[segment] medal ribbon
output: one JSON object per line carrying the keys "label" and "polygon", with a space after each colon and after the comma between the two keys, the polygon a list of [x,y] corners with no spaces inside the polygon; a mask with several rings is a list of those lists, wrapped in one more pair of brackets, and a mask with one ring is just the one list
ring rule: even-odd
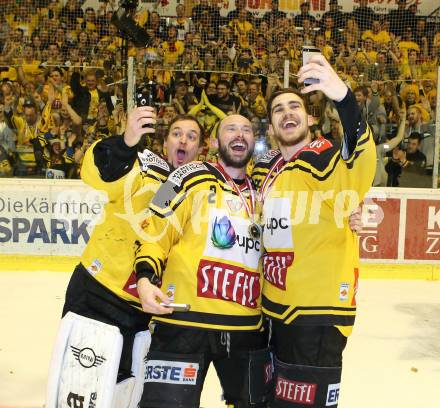
{"label": "medal ribbon", "polygon": [[[280,171],[286,162],[284,160],[282,155],[280,155],[280,156],[274,164],[273,164],[265,178],[262,185],[260,189],[261,197],[261,199],[263,202],[265,198],[269,189],[272,185],[280,172]],[[275,171],[276,172],[273,176],[272,178],[272,175]]]}
{"label": "medal ribbon", "polygon": [[244,196],[243,197],[242,190],[237,185],[234,181],[226,172],[220,163],[215,163],[215,166],[222,175],[225,180],[233,189],[237,193],[244,205],[248,216],[252,223],[255,223],[254,218],[255,220],[256,196],[255,191],[253,188],[248,176],[246,174],[245,178],[246,186],[250,193],[250,206]]}
{"label": "medal ribbon", "polygon": [[[284,160],[282,154],[272,166],[266,176],[260,189],[261,200],[264,201],[269,189],[272,185],[276,179],[280,172],[282,168],[286,163],[294,161],[298,156],[305,148],[309,146],[308,144],[299,150],[287,161]],[[273,176],[273,178],[271,174],[277,172]]]}

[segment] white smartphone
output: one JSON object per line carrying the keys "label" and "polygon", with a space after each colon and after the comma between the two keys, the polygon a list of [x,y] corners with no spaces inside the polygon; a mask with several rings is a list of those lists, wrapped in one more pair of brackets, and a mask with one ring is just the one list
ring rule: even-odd
{"label": "white smartphone", "polygon": [[[321,54],[321,52],[318,48],[311,46],[303,46],[302,48],[302,52],[303,66],[307,64],[312,56],[314,55]],[[306,78],[304,82],[304,85],[309,85],[317,83],[319,83],[319,79],[315,78]]]}
{"label": "white smartphone", "polygon": [[160,306],[161,306],[174,309],[174,311],[181,312],[186,312],[190,310],[190,305],[188,304],[182,304],[174,303],[166,304],[162,302],[161,301]]}

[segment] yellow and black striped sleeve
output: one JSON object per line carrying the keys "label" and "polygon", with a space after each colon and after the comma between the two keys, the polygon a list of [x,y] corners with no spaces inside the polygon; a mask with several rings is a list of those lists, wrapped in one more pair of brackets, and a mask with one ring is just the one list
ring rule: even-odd
{"label": "yellow and black striped sleeve", "polygon": [[[88,148],[85,154],[82,164],[80,174],[83,181],[94,189],[104,191],[107,195],[109,201],[114,201],[126,195],[125,191],[126,189],[126,182],[129,177],[129,174],[113,181],[106,181],[102,179],[99,167],[95,164],[94,148],[101,141],[97,141]],[[132,182],[129,188],[130,192],[139,188],[140,188],[139,182],[140,178],[134,176],[140,172],[139,166],[135,164],[130,167],[130,173],[133,173]]]}
{"label": "yellow and black striped sleeve", "polygon": [[362,117],[358,104],[352,91],[348,90],[347,94],[341,102],[334,102],[338,111],[344,131],[343,142],[341,148],[341,159],[345,162],[348,172],[347,179],[345,180],[346,188],[352,188],[364,195],[371,186],[373,181],[376,168],[376,150],[372,131],[366,122]]}
{"label": "yellow and black striped sleeve", "polygon": [[165,263],[171,248],[178,242],[190,219],[193,208],[194,194],[216,178],[202,162],[193,162],[179,168],[170,174],[169,178],[158,190],[149,207],[150,211],[143,223],[144,236],[142,241],[137,243],[135,258],[135,269],[137,278],[146,277],[153,283],[158,283],[161,279]]}
{"label": "yellow and black striped sleeve", "polygon": [[270,150],[257,161],[254,166],[252,170],[251,177],[255,187],[258,191],[262,184],[274,162],[278,159],[281,154],[279,150]]}

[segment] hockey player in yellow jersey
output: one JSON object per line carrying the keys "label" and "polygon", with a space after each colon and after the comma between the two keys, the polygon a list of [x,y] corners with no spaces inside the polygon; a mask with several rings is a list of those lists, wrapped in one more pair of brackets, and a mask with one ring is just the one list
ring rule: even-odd
{"label": "hockey player in yellow jersey", "polygon": [[[231,115],[221,120],[217,133],[219,160],[217,164],[202,162],[191,163],[174,171],[160,188],[150,206],[151,214],[144,223],[149,240],[141,243],[136,256],[136,268],[139,295],[144,311],[155,314],[151,346],[147,359],[144,394],[140,406],[146,408],[176,407],[187,408],[199,407],[200,395],[209,364],[213,362],[222,386],[226,403],[238,407],[265,407],[272,387],[272,366],[262,325],[260,301],[262,279],[260,266],[261,244],[261,229],[256,220],[256,195],[250,179],[246,174],[246,166],[252,155],[254,147],[254,137],[250,121],[241,115]],[[166,306],[169,302],[190,304],[190,311],[175,310]]]}
{"label": "hockey player in yellow jersey", "polygon": [[[199,153],[203,140],[202,129],[194,117],[188,116],[178,116],[170,125],[165,143],[168,153],[168,162],[147,149],[140,151],[139,142],[143,134],[153,133],[157,115],[152,107],[137,107],[128,114],[127,126],[124,136],[114,136],[95,143],[87,150],[81,171],[81,178],[93,188],[104,191],[108,197],[108,202],[104,208],[102,221],[95,226],[94,230],[68,285],[63,312],[64,317],[68,312],[119,328],[123,338],[122,354],[117,369],[117,385],[132,377],[132,363],[133,344],[136,333],[146,330],[151,316],[142,311],[136,288],[136,279],[133,271],[135,242],[141,240],[142,234],[141,222],[145,217],[145,211],[159,186],[167,177],[172,170],[193,160]],[[119,406],[128,407],[137,406],[137,402],[121,403],[118,399]],[[121,389],[120,394],[129,394],[129,389]],[[92,378],[88,381],[99,383],[100,378]],[[139,388],[141,394],[143,386],[143,377]],[[103,356],[104,360],[109,360],[109,356]],[[112,393],[107,388],[105,393]],[[98,391],[98,398],[103,396]],[[79,349],[81,345],[73,345]],[[117,397],[115,392],[114,404]]]}
{"label": "hockey player in yellow jersey", "polygon": [[[356,235],[349,228],[348,215],[362,201],[374,178],[376,161],[375,146],[370,129],[362,118],[352,93],[334,71],[324,57],[317,55],[299,71],[299,83],[309,78],[318,79],[318,83],[306,86],[301,91],[287,90],[276,92],[267,103],[270,122],[281,152],[271,152],[255,166],[254,177],[264,201],[262,218],[264,250],[263,258],[264,280],[262,307],[271,325],[271,341],[274,348],[276,372],[274,408],[295,407],[320,408],[337,406],[342,366],[342,353],[355,320],[359,254]],[[321,91],[335,103],[344,131],[342,147],[321,137],[313,141],[309,128],[312,119],[308,114],[305,100],[302,95],[313,91]]]}

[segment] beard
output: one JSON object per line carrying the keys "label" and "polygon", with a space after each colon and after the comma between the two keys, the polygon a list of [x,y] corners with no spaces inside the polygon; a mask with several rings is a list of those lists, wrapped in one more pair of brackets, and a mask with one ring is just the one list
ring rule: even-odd
{"label": "beard", "polygon": [[309,133],[309,129],[308,127],[306,128],[301,130],[301,132],[293,137],[284,138],[284,136],[279,133],[280,134],[274,136],[277,142],[280,146],[283,146],[288,147],[296,145],[302,142],[308,137]]}
{"label": "beard", "polygon": [[[248,163],[253,154],[253,148],[249,149],[246,155],[242,158],[241,159],[235,158],[230,154],[228,150],[228,146],[220,144],[220,140],[219,143],[219,151],[218,149],[219,156],[226,166],[236,168],[241,168],[245,167]],[[248,144],[245,141],[246,145]]]}

